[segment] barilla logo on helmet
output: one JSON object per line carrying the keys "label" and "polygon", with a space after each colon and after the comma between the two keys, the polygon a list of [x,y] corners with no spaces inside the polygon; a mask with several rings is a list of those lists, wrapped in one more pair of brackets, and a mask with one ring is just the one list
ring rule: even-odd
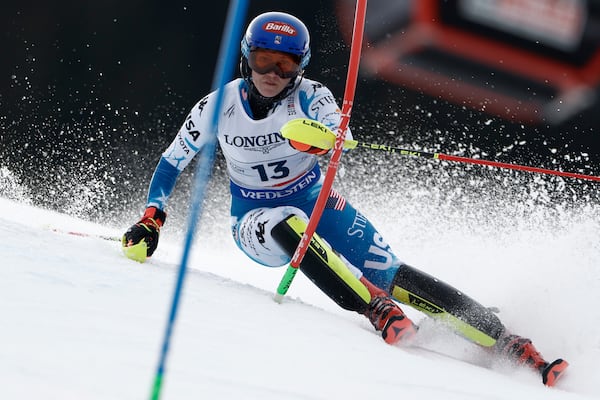
{"label": "barilla logo on helmet", "polygon": [[289,36],[296,36],[297,31],[292,25],[282,22],[271,21],[265,23],[262,28],[268,32],[278,33]]}

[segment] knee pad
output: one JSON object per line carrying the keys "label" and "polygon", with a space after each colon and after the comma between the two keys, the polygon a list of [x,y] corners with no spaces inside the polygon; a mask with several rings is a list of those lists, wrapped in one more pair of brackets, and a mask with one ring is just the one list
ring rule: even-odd
{"label": "knee pad", "polygon": [[251,210],[244,215],[233,227],[234,238],[239,248],[253,260],[263,265],[271,267],[279,267],[289,263],[291,259],[289,254],[278,243],[273,237],[271,233],[272,229],[279,223],[288,217],[293,214],[306,221],[309,219],[303,211],[298,208],[290,206],[280,206],[282,207],[268,208],[264,207]]}

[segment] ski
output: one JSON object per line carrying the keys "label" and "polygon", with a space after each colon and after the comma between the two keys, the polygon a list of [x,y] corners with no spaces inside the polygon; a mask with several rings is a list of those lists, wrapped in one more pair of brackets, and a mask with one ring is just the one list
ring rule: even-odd
{"label": "ski", "polygon": [[425,318],[419,322],[419,328],[416,335],[407,343],[400,343],[396,346],[406,352],[435,359],[439,357],[468,364],[495,372],[499,372],[507,368],[512,369],[523,369],[532,371],[540,377],[543,384],[548,387],[554,387],[563,376],[570,363],[560,357],[552,362],[546,362],[537,368],[530,361],[519,362],[513,359],[503,357],[490,347],[482,346],[457,334],[452,329],[436,320]]}
{"label": "ski", "polygon": [[[427,347],[421,344],[411,344],[404,346],[400,346],[403,351],[421,356],[430,355],[426,358],[434,358],[439,357],[471,365],[479,368],[483,368],[492,371],[497,372],[493,366],[493,362],[483,362],[466,359],[463,357],[451,354],[441,350]],[[553,387],[564,374],[569,364],[567,361],[559,358],[551,363],[548,363],[540,369],[534,371],[539,373],[541,376],[543,384],[548,387]],[[516,368],[529,367],[525,364],[518,364]]]}

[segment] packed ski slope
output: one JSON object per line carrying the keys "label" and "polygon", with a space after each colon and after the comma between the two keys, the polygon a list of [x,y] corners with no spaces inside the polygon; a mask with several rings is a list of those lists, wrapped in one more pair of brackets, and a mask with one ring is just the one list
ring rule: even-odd
{"label": "packed ski slope", "polygon": [[[427,399],[600,399],[598,360],[600,356],[600,280],[597,206],[582,201],[570,207],[556,203],[545,206],[538,200],[544,186],[519,194],[505,192],[497,203],[498,192],[489,195],[470,179],[470,195],[459,194],[462,183],[443,193],[419,189],[424,183],[407,180],[402,191],[389,193],[390,197],[353,202],[369,214],[405,261],[447,281],[487,305],[499,307],[502,320],[516,332],[531,337],[548,360],[563,356],[572,366],[556,388],[545,388],[536,374],[495,362],[484,352],[429,321],[414,310],[406,310],[422,327],[416,344],[436,351],[387,346],[364,317],[341,310],[299,273],[282,305],[273,301],[273,293],[284,271],[257,266],[242,256],[228,236],[226,215],[208,215],[221,223],[203,222],[213,227],[209,234],[199,233],[193,251],[168,360],[162,395],[164,399],[386,399],[392,397]],[[33,206],[13,188],[7,192],[5,180],[0,217],[0,287],[2,399],[148,399],[156,368],[181,254],[181,232],[166,225],[157,254],[142,265],[123,258],[118,242],[96,236],[119,236],[131,221],[104,226]],[[89,233],[90,237],[74,236],[71,231]],[[526,200],[537,196],[537,203],[529,206]],[[465,360],[490,367],[475,366]]]}

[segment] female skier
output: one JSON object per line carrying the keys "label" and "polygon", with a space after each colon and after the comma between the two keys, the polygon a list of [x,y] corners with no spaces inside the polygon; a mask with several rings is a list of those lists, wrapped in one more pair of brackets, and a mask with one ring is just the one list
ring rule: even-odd
{"label": "female skier", "polygon": [[[268,12],[258,16],[251,21],[241,41],[240,77],[226,84],[216,130],[211,130],[216,92],[209,93],[194,106],[172,142],[161,156],[150,183],[145,212],[140,220],[124,233],[122,243],[126,256],[142,262],[156,251],[160,230],[166,219],[166,203],[181,172],[215,134],[225,159],[230,180],[232,234],[237,246],[252,260],[269,267],[279,267],[289,263],[315,204],[322,182],[317,158],[330,150],[286,138],[280,132],[283,125],[298,118],[314,121],[335,133],[342,115],[331,91],[321,83],[303,76],[311,55],[309,33],[305,25],[294,16],[279,12]],[[527,364],[541,373],[545,384],[552,385],[568,364],[560,359],[552,363],[546,362],[528,339],[509,333],[495,314],[448,285],[400,261],[367,217],[354,208],[343,195],[332,189],[316,230],[315,243],[310,245],[300,268],[315,284],[342,307],[365,315],[387,343],[392,344],[407,340],[418,330],[395,301],[401,302],[448,321],[460,334],[515,362]]]}

